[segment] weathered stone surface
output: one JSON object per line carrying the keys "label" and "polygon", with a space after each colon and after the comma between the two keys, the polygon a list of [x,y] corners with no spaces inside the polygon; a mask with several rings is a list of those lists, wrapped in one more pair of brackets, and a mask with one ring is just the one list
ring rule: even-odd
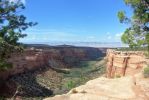
{"label": "weathered stone surface", "polygon": [[110,78],[116,77],[117,75],[120,76],[130,75],[134,74],[144,66],[145,66],[146,63],[145,59],[145,55],[144,57],[143,52],[137,51],[129,51],[125,52],[127,51],[124,52],[112,50],[110,49],[111,50],[107,50],[107,60],[108,58],[107,67],[107,77]]}
{"label": "weathered stone surface", "polygon": [[84,85],[77,87],[73,89],[68,93],[63,95],[59,95],[49,98],[43,99],[46,100],[148,100],[149,96],[149,84],[147,84],[149,80],[149,79],[145,79],[140,76],[142,74],[139,74],[134,77],[132,76],[125,77],[112,79],[105,78],[103,77],[92,80],[88,82]]}

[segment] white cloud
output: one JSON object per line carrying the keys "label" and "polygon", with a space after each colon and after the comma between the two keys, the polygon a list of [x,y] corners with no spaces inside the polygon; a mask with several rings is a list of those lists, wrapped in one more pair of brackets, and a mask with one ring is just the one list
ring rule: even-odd
{"label": "white cloud", "polygon": [[20,1],[21,2],[24,4],[26,3],[26,0],[9,0],[9,2],[13,2],[16,3]]}
{"label": "white cloud", "polygon": [[88,36],[87,39],[95,39],[95,37],[93,36]]}
{"label": "white cloud", "polygon": [[111,39],[113,37],[109,35],[107,38],[107,39]]}
{"label": "white cloud", "polygon": [[107,32],[106,35],[110,35],[110,32]]}
{"label": "white cloud", "polygon": [[115,39],[116,41],[120,41],[121,39],[121,37],[123,33],[119,33],[115,34]]}
{"label": "white cloud", "polygon": [[44,33],[51,32],[55,32],[57,30],[53,29],[40,29],[34,28],[30,28],[26,31],[31,32],[36,32],[36,33],[40,32]]}
{"label": "white cloud", "polygon": [[85,37],[81,37],[84,39],[81,41],[96,41],[97,40],[96,36],[87,36]]}
{"label": "white cloud", "polygon": [[73,33],[65,32],[56,31],[52,30],[54,31],[49,30],[49,32],[47,28],[47,30],[41,29],[43,30],[38,31],[40,30],[33,30],[35,31],[31,30],[33,31],[30,30],[28,33],[28,31],[24,32],[27,33],[27,37],[23,39],[20,39],[21,43],[23,41],[32,41],[30,42],[34,41],[32,42],[37,41],[50,41],[50,40],[54,41],[58,41],[71,40],[75,40],[79,38],[79,35]]}
{"label": "white cloud", "polygon": [[107,31],[106,36],[109,41],[112,37],[111,33],[109,32],[108,33]]}
{"label": "white cloud", "polygon": [[114,36],[117,37],[118,37],[118,38],[122,36],[122,33],[118,33]]}

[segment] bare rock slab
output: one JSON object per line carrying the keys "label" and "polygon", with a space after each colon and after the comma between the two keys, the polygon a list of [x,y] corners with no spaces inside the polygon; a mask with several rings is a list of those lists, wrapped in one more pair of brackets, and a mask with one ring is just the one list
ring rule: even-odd
{"label": "bare rock slab", "polygon": [[54,97],[45,99],[46,100],[136,100],[136,94],[133,88],[135,86],[134,82],[133,77],[129,76],[129,77],[118,78],[114,79],[110,79],[103,77],[92,80],[88,82],[84,85],[83,85],[71,90],[69,93],[62,95],[58,95]]}

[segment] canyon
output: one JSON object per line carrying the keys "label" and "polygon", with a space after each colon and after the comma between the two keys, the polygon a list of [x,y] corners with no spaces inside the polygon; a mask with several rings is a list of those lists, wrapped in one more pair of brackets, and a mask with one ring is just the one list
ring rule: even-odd
{"label": "canyon", "polygon": [[3,71],[1,71],[0,76],[1,83],[0,84],[0,96],[5,96],[3,97],[9,98],[13,97],[15,94],[15,98],[24,98],[43,99],[44,97],[53,96],[59,94],[67,93],[70,89],[81,84],[83,84],[89,80],[92,79],[96,78],[103,73],[104,73],[105,66],[104,68],[105,63],[104,58],[106,54],[106,48],[96,48],[86,47],[62,46],[45,46],[33,45],[31,46],[27,46],[27,48],[25,48],[24,52],[20,53],[16,53],[12,54],[10,59],[7,60],[14,65],[13,66],[13,67],[7,70]]}
{"label": "canyon", "polygon": [[[12,54],[10,59],[7,61],[12,62],[13,66],[12,68],[6,71],[2,71],[0,74],[0,79],[5,81],[7,83],[0,83],[0,94],[7,96],[2,93],[9,93],[11,99],[14,94],[15,99],[22,100],[29,98],[32,98],[41,100],[45,98],[45,100],[77,100],[75,99],[82,100],[149,100],[149,84],[148,86],[149,79],[144,77],[142,73],[144,68],[147,67],[149,61],[148,60],[142,51],[120,51],[115,49],[99,48],[82,47],[66,46],[49,47],[49,46],[45,47],[37,46],[33,46],[25,49],[23,53],[16,53]],[[21,88],[17,86],[21,86]]]}
{"label": "canyon", "polygon": [[149,98],[149,86],[148,84],[149,80],[148,78],[144,78],[143,73],[143,68],[147,66],[147,59],[145,59],[144,52],[136,51],[121,51],[113,50],[109,49],[108,51],[107,49],[107,55],[106,57],[107,61],[106,74],[102,77],[97,78],[93,80],[88,81],[86,84],[80,86],[73,89],[69,92],[67,94],[59,95],[55,96],[55,97],[43,99],[46,100],[91,100],[148,100]]}
{"label": "canyon", "polygon": [[50,47],[50,46],[46,48],[45,46],[44,48],[39,46],[34,46],[36,47],[26,48],[23,53],[15,53],[11,55],[10,59],[8,59],[8,63],[9,62],[13,64],[12,68],[7,70],[8,71],[1,71],[0,74],[0,79],[6,80],[9,76],[17,75],[15,74],[23,73],[27,71],[30,71],[47,66],[59,68],[67,68],[71,67],[83,60],[83,61],[88,60],[95,60],[99,58],[100,57],[104,57],[106,53],[106,48],[101,49],[103,48],[98,49],[98,48],[80,47],[64,47],[66,46]]}

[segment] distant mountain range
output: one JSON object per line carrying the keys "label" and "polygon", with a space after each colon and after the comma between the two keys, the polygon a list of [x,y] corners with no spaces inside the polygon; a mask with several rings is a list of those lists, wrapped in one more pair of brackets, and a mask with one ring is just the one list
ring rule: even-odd
{"label": "distant mountain range", "polygon": [[45,45],[54,46],[65,45],[74,46],[89,47],[113,47],[111,48],[116,47],[127,47],[127,45],[123,44],[120,42],[59,42],[55,41],[57,42],[51,41],[53,42],[41,42],[27,43],[24,44],[32,44],[43,45],[41,44]]}

